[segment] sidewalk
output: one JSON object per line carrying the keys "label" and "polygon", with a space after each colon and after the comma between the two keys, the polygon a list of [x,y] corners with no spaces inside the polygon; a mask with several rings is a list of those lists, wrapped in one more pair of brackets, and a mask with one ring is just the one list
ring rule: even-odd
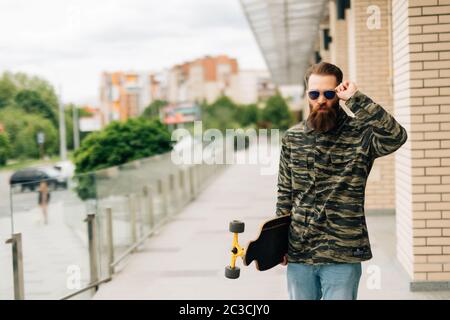
{"label": "sidewalk", "polygon": [[[265,272],[258,272],[253,264],[248,267],[242,267],[242,261],[237,260],[242,272],[239,280],[231,280],[224,278],[224,268],[230,261],[230,250],[232,234],[228,232],[229,220],[238,219],[246,223],[245,233],[240,235],[240,244],[244,245],[255,237],[260,223],[274,214],[276,197],[276,175],[260,175],[258,165],[233,165],[225,171],[171,222],[166,225],[158,234],[148,240],[137,253],[133,254],[127,261],[125,266],[116,274],[111,282],[101,285],[93,299],[287,299],[285,268],[280,266]],[[450,299],[450,291],[409,293],[409,278],[395,260],[395,216],[368,216],[368,228],[375,258],[363,264],[363,276],[360,283],[359,299]],[[380,289],[368,289],[369,278],[374,264],[381,273]]]}
{"label": "sidewalk", "polygon": [[[258,165],[234,165],[224,171],[190,204],[156,235],[148,240],[140,250],[129,258],[125,267],[115,275],[112,281],[102,285],[94,298],[99,299],[249,299],[287,299],[285,269],[280,267],[264,272],[256,271],[254,265],[241,268],[241,276],[239,280],[229,280],[224,277],[225,266],[229,264],[232,234],[228,232],[229,220],[240,219],[246,223],[246,232],[240,235],[240,244],[244,245],[255,237],[260,223],[274,215],[276,188],[276,176],[260,176]],[[242,260],[237,262],[242,267]]]}

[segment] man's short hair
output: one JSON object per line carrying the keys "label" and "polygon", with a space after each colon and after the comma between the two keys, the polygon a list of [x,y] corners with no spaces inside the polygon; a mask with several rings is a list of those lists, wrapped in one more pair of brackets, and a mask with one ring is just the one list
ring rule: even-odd
{"label": "man's short hair", "polygon": [[325,62],[320,62],[309,67],[305,74],[305,88],[309,87],[308,86],[309,77],[313,74],[322,75],[331,75],[335,76],[338,85],[342,82],[343,76],[343,74],[340,68],[335,65]]}

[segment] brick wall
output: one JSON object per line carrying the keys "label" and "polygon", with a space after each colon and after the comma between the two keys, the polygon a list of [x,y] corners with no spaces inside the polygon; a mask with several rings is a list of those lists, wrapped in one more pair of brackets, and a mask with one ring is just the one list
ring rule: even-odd
{"label": "brick wall", "polygon": [[[391,59],[390,9],[388,0],[357,0],[351,2],[351,12],[348,16],[348,27],[351,31],[352,39],[349,43],[349,61],[354,79],[360,90],[382,106],[386,110],[393,114],[392,90]],[[369,177],[366,189],[366,199],[365,206],[367,210],[375,209],[390,210],[395,209],[395,180],[394,175],[395,153],[376,160]],[[366,12],[371,5],[379,8],[380,28],[369,28],[367,22],[374,14]]]}
{"label": "brick wall", "polygon": [[344,20],[337,20],[336,4],[335,1],[329,1],[329,13],[330,21],[329,25],[330,29],[330,35],[332,38],[330,45],[330,62],[337,65],[341,69],[346,79],[349,75],[348,67],[348,63],[347,24],[347,18]]}
{"label": "brick wall", "polygon": [[409,141],[396,155],[397,170],[396,174],[397,196],[397,252],[399,260],[415,281],[450,281],[450,0],[399,0],[392,3],[393,32],[394,82],[394,98],[396,114],[409,133]]}

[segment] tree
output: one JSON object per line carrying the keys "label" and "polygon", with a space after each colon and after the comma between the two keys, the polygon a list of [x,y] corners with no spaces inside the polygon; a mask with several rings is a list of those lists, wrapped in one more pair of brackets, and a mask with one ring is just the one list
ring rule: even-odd
{"label": "tree", "polygon": [[59,144],[58,143],[58,132],[49,120],[42,117],[42,116],[29,114],[25,116],[24,119],[26,125],[18,134],[14,143],[14,152],[16,158],[39,158],[41,154],[39,145],[37,142],[37,136],[39,132],[44,133],[45,140],[44,145],[44,149],[45,155],[53,155],[58,153]]}
{"label": "tree", "polygon": [[260,116],[260,111],[256,104],[250,104],[245,106],[241,106],[241,110],[238,114],[239,121],[242,126],[245,127],[249,126],[254,125],[256,126],[259,120]]}
{"label": "tree", "polygon": [[96,176],[93,171],[126,163],[138,159],[149,157],[158,154],[169,152],[172,148],[173,143],[169,132],[165,126],[158,120],[148,120],[141,118],[134,118],[124,122],[113,122],[101,131],[89,134],[82,142],[80,148],[75,151],[74,155],[78,184],[76,189],[78,194],[81,199],[96,198]]}
{"label": "tree", "polygon": [[0,108],[6,107],[9,103],[10,104],[17,92],[17,88],[13,81],[13,80],[8,73],[4,73],[0,79]]}
{"label": "tree", "polygon": [[46,80],[36,76],[30,76],[24,73],[17,73],[12,75],[13,79],[17,85],[18,89],[26,89],[35,91],[39,93],[43,101],[45,101],[56,113],[58,110],[58,98],[52,85]]}
{"label": "tree", "polygon": [[203,103],[201,106],[202,119],[205,129],[213,128],[218,129],[225,133],[227,129],[236,129],[241,127],[238,118],[239,109],[235,103],[229,98],[225,96],[220,96],[214,103],[210,105]]}
{"label": "tree", "polygon": [[40,155],[39,146],[36,138],[39,131],[45,132],[45,152],[49,155],[56,154],[58,151],[58,134],[57,130],[51,122],[40,115],[34,114],[29,114],[22,110],[11,106],[0,110],[0,121],[4,124],[5,130],[8,134],[11,146],[11,158],[38,158]]}
{"label": "tree", "polygon": [[162,108],[168,105],[168,102],[164,100],[156,100],[152,102],[145,108],[143,114],[142,112],[142,117],[148,119],[159,118],[160,110]]}
{"label": "tree", "polygon": [[268,99],[265,107],[262,111],[261,117],[262,121],[270,123],[270,128],[277,128],[283,130],[287,130],[292,124],[293,118],[290,112],[287,104],[283,97],[279,94],[276,94]]}
{"label": "tree", "polygon": [[123,164],[130,161],[155,155],[167,152],[171,150],[173,144],[170,133],[164,125],[158,120],[148,120],[140,118],[134,118],[124,122],[113,122],[101,131],[91,133],[83,141],[79,149],[75,151],[74,155],[76,168],[76,173],[83,173],[113,166]]}
{"label": "tree", "polygon": [[18,92],[14,99],[17,106],[21,108],[28,113],[39,114],[48,119],[57,127],[58,123],[56,112],[49,103],[44,100],[41,96],[39,92],[34,90],[25,89]]}
{"label": "tree", "polygon": [[24,73],[18,73],[4,72],[0,79],[0,108],[12,104],[14,99],[19,92],[23,90],[29,90],[38,92],[41,99],[47,105],[56,113],[58,109],[58,100],[53,87],[49,82],[41,78],[34,76],[29,76]]}
{"label": "tree", "polygon": [[[0,120],[4,125],[9,137],[11,148],[10,156],[16,158],[39,157],[40,153],[36,138],[37,132],[42,131],[45,135],[45,153],[51,155],[58,152],[58,98],[55,93],[53,86],[45,80],[35,76],[30,76],[24,73],[18,73],[4,72],[0,77]],[[69,130],[67,132],[68,144],[70,147],[72,143],[71,116],[66,113],[66,124]]]}
{"label": "tree", "polygon": [[10,155],[11,148],[8,136],[5,132],[0,132],[0,166],[1,166],[5,165]]}
{"label": "tree", "polygon": [[66,145],[68,150],[73,150],[74,148],[74,141],[73,122],[73,118],[72,109],[65,109],[65,118],[66,138]]}

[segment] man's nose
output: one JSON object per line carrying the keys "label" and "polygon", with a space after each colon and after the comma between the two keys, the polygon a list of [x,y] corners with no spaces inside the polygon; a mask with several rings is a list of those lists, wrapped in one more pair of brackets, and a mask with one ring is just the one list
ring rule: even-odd
{"label": "man's nose", "polygon": [[318,103],[321,105],[325,103],[326,103],[326,99],[323,94],[320,94],[319,98],[318,99]]}

